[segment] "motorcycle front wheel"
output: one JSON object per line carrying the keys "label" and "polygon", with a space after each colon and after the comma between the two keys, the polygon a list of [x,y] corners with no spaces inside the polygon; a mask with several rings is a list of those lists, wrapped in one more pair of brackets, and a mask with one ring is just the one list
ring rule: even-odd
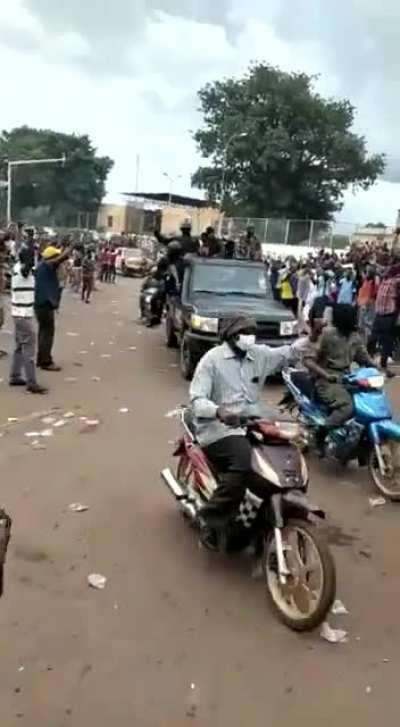
{"label": "motorcycle front wheel", "polygon": [[307,521],[293,519],[288,521],[281,533],[286,563],[289,573],[284,584],[279,581],[278,564],[275,535],[273,531],[268,533],[264,550],[264,571],[267,589],[267,595],[274,611],[285,625],[296,631],[307,631],[318,627],[326,618],[334,601],[336,593],[336,569],[330,550],[322,535],[315,526]]}
{"label": "motorcycle front wheel", "polygon": [[392,440],[383,443],[380,446],[381,455],[385,466],[385,474],[382,474],[379,463],[377,454],[375,449],[371,450],[369,462],[369,468],[373,482],[380,494],[392,501],[400,502],[400,443]]}

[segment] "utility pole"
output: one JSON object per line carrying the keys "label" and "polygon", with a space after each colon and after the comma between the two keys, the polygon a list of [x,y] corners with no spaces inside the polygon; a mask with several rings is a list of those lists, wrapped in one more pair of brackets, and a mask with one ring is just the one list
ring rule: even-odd
{"label": "utility pole", "polygon": [[163,175],[164,176],[169,180],[169,197],[168,201],[170,206],[172,202],[173,184],[184,175],[179,174],[177,177],[173,177],[166,172],[164,172]]}
{"label": "utility pole", "polygon": [[138,153],[136,156],[136,173],[135,188],[135,192],[138,193],[139,189],[140,168],[140,156]]}

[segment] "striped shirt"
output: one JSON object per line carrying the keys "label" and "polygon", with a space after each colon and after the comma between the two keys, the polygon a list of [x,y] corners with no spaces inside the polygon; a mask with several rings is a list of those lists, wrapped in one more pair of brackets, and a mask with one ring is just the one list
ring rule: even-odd
{"label": "striped shirt", "polygon": [[273,348],[266,345],[254,345],[244,358],[239,358],[227,343],[212,349],[202,358],[197,368],[190,390],[191,407],[196,419],[196,432],[199,443],[205,446],[231,435],[245,435],[244,429],[235,429],[228,427],[217,419],[217,409],[222,406],[226,407],[230,412],[247,416],[263,416],[262,391],[267,377],[280,370],[285,366],[299,358],[302,351],[308,344],[308,339],[303,337],[291,346]]}
{"label": "striped shirt", "polygon": [[377,294],[375,310],[378,315],[388,315],[398,313],[400,294],[400,276],[383,279],[381,283]]}
{"label": "striped shirt", "polygon": [[35,278],[31,271],[27,277],[23,276],[21,271],[22,265],[19,261],[14,266],[13,270],[11,288],[11,312],[13,317],[17,317],[32,318],[34,315],[34,300]]}

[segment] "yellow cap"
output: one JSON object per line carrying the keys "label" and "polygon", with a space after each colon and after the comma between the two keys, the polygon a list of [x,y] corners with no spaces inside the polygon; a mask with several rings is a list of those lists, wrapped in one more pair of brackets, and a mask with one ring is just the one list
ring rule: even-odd
{"label": "yellow cap", "polygon": [[45,260],[49,260],[60,255],[61,255],[62,251],[59,249],[53,246],[48,246],[43,250],[42,255],[42,259]]}

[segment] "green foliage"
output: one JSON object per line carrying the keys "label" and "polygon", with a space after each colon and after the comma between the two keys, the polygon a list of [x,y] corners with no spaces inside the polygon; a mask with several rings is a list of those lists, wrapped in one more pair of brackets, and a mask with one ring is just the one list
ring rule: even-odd
{"label": "green foliage", "polygon": [[38,159],[66,157],[66,165],[45,165],[13,167],[13,218],[18,219],[25,208],[48,208],[49,222],[59,225],[76,223],[78,212],[96,212],[105,192],[105,182],[114,162],[108,157],[96,157],[96,151],[87,135],[66,134],[48,130],[38,130],[24,126],[8,132],[4,130],[0,136],[1,179],[6,177],[6,160]]}
{"label": "green foliage", "polygon": [[194,136],[202,156],[210,160],[209,166],[200,167],[193,177],[193,184],[207,191],[209,198],[215,201],[221,198],[224,166],[226,170],[226,195],[222,201],[225,210],[230,214],[253,217],[285,217],[301,219],[331,219],[334,213],[341,209],[343,193],[348,187],[368,189],[384,171],[385,161],[383,155],[368,155],[365,139],[352,131],[355,110],[347,100],[325,100],[313,90],[314,78],[305,74],[287,73],[266,64],[258,64],[251,67],[247,75],[240,79],[227,79],[206,85],[199,93],[204,125]]}

